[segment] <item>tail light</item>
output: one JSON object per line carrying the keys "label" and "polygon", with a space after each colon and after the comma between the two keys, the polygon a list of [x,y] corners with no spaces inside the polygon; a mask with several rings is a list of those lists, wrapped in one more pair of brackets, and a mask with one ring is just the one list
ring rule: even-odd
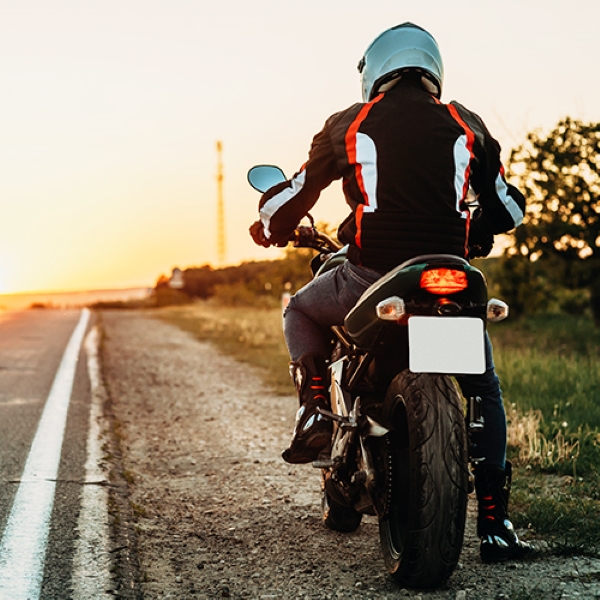
{"label": "tail light", "polygon": [[467,275],[464,271],[445,268],[438,268],[424,271],[421,275],[420,283],[420,287],[433,294],[440,295],[444,295],[456,293],[465,289],[468,287]]}

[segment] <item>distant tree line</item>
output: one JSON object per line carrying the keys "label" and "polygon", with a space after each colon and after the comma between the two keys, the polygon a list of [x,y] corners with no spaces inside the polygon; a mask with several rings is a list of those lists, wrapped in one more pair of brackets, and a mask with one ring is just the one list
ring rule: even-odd
{"label": "distant tree line", "polygon": [[287,248],[283,257],[277,260],[244,262],[240,265],[221,268],[215,268],[209,265],[188,268],[183,271],[183,286],[175,291],[170,286],[171,278],[163,275],[158,280],[155,289],[157,296],[162,296],[169,304],[178,299],[183,302],[186,298],[196,298],[205,299],[216,297],[222,303],[232,305],[259,304],[262,302],[266,307],[280,304],[282,294],[286,292],[294,292],[310,280],[311,276],[309,262],[314,252],[307,249]]}

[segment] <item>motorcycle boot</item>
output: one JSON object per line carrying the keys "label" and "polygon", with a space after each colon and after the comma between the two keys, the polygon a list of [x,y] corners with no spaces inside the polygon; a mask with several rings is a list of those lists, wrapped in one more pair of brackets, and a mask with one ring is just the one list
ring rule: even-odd
{"label": "motorcycle boot", "polygon": [[282,454],[283,459],[288,463],[297,464],[309,463],[317,459],[320,452],[325,449],[330,442],[333,430],[332,422],[318,413],[317,408],[329,410],[330,406],[327,387],[327,368],[325,360],[317,354],[309,353],[302,356],[298,361],[290,363],[290,373],[294,381],[298,394],[300,406],[296,416],[295,426],[290,446]]}
{"label": "motorcycle boot", "polygon": [[480,539],[480,555],[483,562],[501,562],[525,557],[534,551],[533,546],[518,539],[512,524],[508,518],[508,504],[512,475],[512,464],[507,461],[505,470],[499,467],[479,465],[476,469],[475,476],[475,485],[478,504],[477,532]]}

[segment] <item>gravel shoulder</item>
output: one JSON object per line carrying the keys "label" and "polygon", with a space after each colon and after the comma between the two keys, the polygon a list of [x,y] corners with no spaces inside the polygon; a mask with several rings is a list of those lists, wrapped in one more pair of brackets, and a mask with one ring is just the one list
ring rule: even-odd
{"label": "gravel shoulder", "polygon": [[419,597],[423,599],[566,598],[600,598],[600,560],[581,557],[559,558],[542,554],[533,561],[492,566],[480,563],[474,528],[474,509],[472,500],[460,566],[444,587],[433,591],[402,590],[386,574],[379,546],[377,520],[367,516],[357,531],[348,535],[327,530],[320,521],[320,474],[309,465],[289,466],[279,457],[291,434],[296,406],[296,398],[272,396],[262,385],[258,372],[223,355],[213,347],[141,311],[106,311],[101,315],[104,334],[102,351],[103,373],[121,439],[122,463],[128,482],[131,528],[135,531],[141,595],[146,598],[386,598]]}

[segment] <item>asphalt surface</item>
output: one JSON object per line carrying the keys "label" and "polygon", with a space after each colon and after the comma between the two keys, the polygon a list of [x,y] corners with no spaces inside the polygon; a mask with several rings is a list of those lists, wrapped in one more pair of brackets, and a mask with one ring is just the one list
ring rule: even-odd
{"label": "asphalt surface", "polygon": [[[4,536],[7,522],[39,421],[66,347],[81,316],[81,310],[27,310],[0,314],[0,534]],[[90,389],[85,352],[82,346],[79,354],[68,412],[43,570],[40,598],[71,598],[71,571],[77,536],[76,531],[84,475],[90,399]]]}

